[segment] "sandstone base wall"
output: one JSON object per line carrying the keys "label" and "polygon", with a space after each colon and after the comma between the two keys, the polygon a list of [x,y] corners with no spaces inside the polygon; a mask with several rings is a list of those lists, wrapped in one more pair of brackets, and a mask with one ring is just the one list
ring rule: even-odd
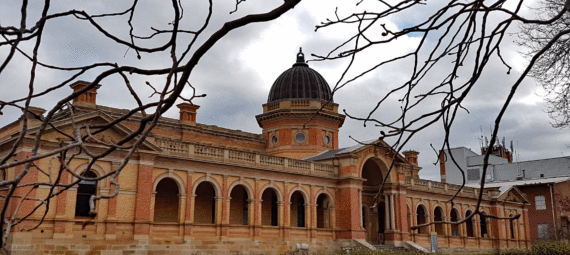
{"label": "sandstone base wall", "polygon": [[147,240],[126,240],[116,241],[100,240],[54,239],[45,239],[43,240],[33,240],[31,243],[24,240],[14,241],[9,245],[9,254],[15,255],[49,254],[82,255],[121,255],[130,254],[134,255],[161,254],[210,254],[214,255],[221,254],[287,254],[294,251],[297,243],[305,243],[309,244],[309,250],[310,254],[331,252],[349,246],[354,246],[353,242],[349,240],[326,241],[310,243],[300,241],[244,240],[237,239],[233,240],[187,240],[182,243],[160,244]]}

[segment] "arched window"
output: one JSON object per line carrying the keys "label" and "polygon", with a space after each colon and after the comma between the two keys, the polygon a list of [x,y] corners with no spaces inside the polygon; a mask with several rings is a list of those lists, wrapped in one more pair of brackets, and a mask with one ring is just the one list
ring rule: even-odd
{"label": "arched window", "polygon": [[486,217],[482,214],[480,214],[480,223],[481,237],[486,238],[488,238],[487,223],[487,217]]}
{"label": "arched window", "polygon": [[[451,222],[456,222],[459,220],[458,215],[457,209],[452,209],[450,213],[450,218]],[[452,236],[460,236],[459,229],[459,224],[451,224],[451,228]]]}
{"label": "arched window", "polygon": [[194,219],[195,223],[215,224],[216,206],[215,199],[216,195],[215,190],[212,184],[208,182],[201,182],[197,187],[195,193],[195,198]]}
{"label": "arched window", "polygon": [[324,228],[328,229],[331,228],[330,223],[331,225],[330,219],[331,215],[330,211],[331,203],[331,201],[327,194],[321,193],[317,198],[317,228]]}
{"label": "arched window", "polygon": [[[515,239],[515,233],[514,235],[515,231],[514,224],[514,219],[513,219],[509,220],[510,237],[511,239]],[[512,213],[511,215],[510,213],[509,217],[513,217]]]}
{"label": "arched window", "polygon": [[291,226],[298,227],[305,227],[305,200],[301,192],[300,191],[296,191],[292,194],[291,198],[290,215],[290,220]]}
{"label": "arched window", "polygon": [[[88,217],[95,217],[95,215],[90,215],[90,208],[89,201],[92,195],[96,195],[97,191],[97,182],[88,180],[81,180],[78,184],[76,200],[75,216]],[[87,171],[80,175],[87,178],[95,178],[98,176],[92,171]]]}
{"label": "arched window", "polygon": [[232,190],[230,196],[231,197],[230,204],[230,224],[247,225],[248,223],[248,195],[246,190],[243,185],[236,185]]}
{"label": "arched window", "polygon": [[262,195],[262,225],[271,226],[278,226],[278,199],[277,194],[273,188],[267,188]]}
{"label": "arched window", "polygon": [[[419,225],[427,223],[427,216],[425,208],[421,205],[419,205],[417,209],[417,224]],[[421,234],[429,234],[429,226],[426,226],[418,228],[418,233]]]}
{"label": "arched window", "polygon": [[[439,222],[443,221],[444,217],[442,208],[438,206],[438,207],[435,208],[434,213],[434,222]],[[435,230],[438,236],[439,235],[445,235],[444,226],[444,224],[442,223],[436,223],[435,226]]]}
{"label": "arched window", "polygon": [[[466,230],[468,238],[469,237],[474,237],[473,225],[473,221],[476,219],[474,217],[464,223],[466,224]],[[465,217],[469,217],[467,216],[471,215],[471,211],[468,210],[465,215]]]}
{"label": "arched window", "polygon": [[176,181],[170,178],[165,178],[160,180],[156,187],[156,191],[154,209],[154,222],[179,222],[179,189]]}

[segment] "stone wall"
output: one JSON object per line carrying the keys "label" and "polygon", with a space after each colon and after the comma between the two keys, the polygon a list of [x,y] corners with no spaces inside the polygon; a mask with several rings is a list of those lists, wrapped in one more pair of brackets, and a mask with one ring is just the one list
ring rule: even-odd
{"label": "stone wall", "polygon": [[[218,240],[188,240],[183,243],[165,242],[155,242],[147,240],[115,241],[70,239],[46,239],[42,240],[33,240],[32,245],[21,240],[12,243],[9,247],[11,255],[53,254],[94,255],[153,254],[285,254],[294,250],[297,243],[303,243],[301,240],[288,242],[280,241],[256,241],[239,239],[222,241]],[[310,253],[330,252],[345,247],[355,245],[349,240],[340,240],[336,241],[331,241],[308,243]]]}

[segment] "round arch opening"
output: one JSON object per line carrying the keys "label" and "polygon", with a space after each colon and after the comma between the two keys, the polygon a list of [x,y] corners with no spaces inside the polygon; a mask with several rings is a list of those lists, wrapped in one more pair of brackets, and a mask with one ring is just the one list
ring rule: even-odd
{"label": "round arch opening", "polygon": [[154,209],[154,222],[179,222],[179,190],[178,185],[174,179],[170,178],[165,178],[160,180],[156,187],[156,191]]}
{"label": "round arch opening", "polygon": [[382,173],[382,169],[378,163],[373,158],[369,158],[363,165],[361,177],[365,179],[366,179],[363,184],[363,186],[372,187],[376,187],[381,185],[384,177]]}

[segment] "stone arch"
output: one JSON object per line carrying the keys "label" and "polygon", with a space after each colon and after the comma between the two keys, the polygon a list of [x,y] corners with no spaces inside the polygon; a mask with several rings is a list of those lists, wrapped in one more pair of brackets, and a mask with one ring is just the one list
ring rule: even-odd
{"label": "stone arch", "polygon": [[165,177],[158,179],[154,186],[154,213],[153,220],[156,222],[179,222],[180,216],[180,196],[185,193],[180,193],[180,183],[175,179],[171,177]]}
{"label": "stone arch", "polygon": [[217,210],[220,210],[222,208],[217,208],[217,198],[221,198],[221,191],[215,180],[208,178],[210,176],[206,176],[197,180],[193,188],[194,204],[193,206],[194,210],[194,222],[196,223],[215,224],[217,219],[216,218]]}
{"label": "stone arch", "polygon": [[[451,222],[455,222],[459,221],[460,217],[459,211],[455,208],[452,208],[450,212],[450,220]],[[460,236],[459,229],[459,224],[451,224],[451,235],[454,236]]]}
{"label": "stone arch", "polygon": [[261,224],[268,226],[279,226],[279,216],[278,218],[279,210],[279,204],[281,200],[281,197],[279,193],[279,189],[273,185],[267,185],[262,191],[260,195],[261,201]]}
{"label": "stone arch", "polygon": [[[440,221],[440,222],[445,220],[445,211],[440,205],[436,205],[434,208],[433,213],[433,221],[436,222]],[[439,235],[445,235],[444,223],[435,223],[434,225],[436,234]]]}
{"label": "stone arch", "polygon": [[[104,172],[103,168],[96,164],[93,164],[89,170],[93,172],[99,177],[105,175],[105,170]],[[80,175],[87,170],[89,163],[85,163],[77,167],[74,172],[76,175]],[[106,179],[97,181],[98,183],[98,188],[102,188],[106,186],[107,181],[109,178]],[[72,176],[72,182],[73,182],[77,181],[78,177]]]}
{"label": "stone arch", "polygon": [[489,228],[490,222],[486,222],[489,218],[485,216],[488,213],[484,210],[481,210],[481,212],[479,215],[479,222],[480,236],[483,238],[489,238]]}
{"label": "stone arch", "polygon": [[248,225],[249,221],[249,201],[251,201],[251,192],[245,184],[237,182],[235,182],[228,191],[229,207],[229,223],[239,225]]}
{"label": "stone arch", "polygon": [[185,186],[186,186],[184,182],[181,177],[176,174],[171,172],[166,172],[168,173],[164,173],[155,178],[155,180],[153,186],[153,192],[156,192],[156,189],[160,181],[166,178],[169,178],[173,179],[177,186],[179,190],[179,194],[181,195],[185,195],[186,193]]}
{"label": "stone arch", "polygon": [[236,181],[235,181],[229,185],[228,190],[228,194],[231,194],[233,188],[239,185],[245,186],[244,187],[250,200],[254,198],[254,192],[250,185],[246,182],[241,179]]}
{"label": "stone arch", "polygon": [[306,204],[310,204],[307,202],[311,200],[309,198],[309,194],[303,187],[297,186],[295,186],[290,190],[289,195],[288,201],[291,201],[292,196],[295,191],[299,191],[302,194]]}
{"label": "stone arch", "polygon": [[273,183],[269,183],[269,184],[264,185],[260,190],[259,194],[258,194],[260,198],[261,198],[266,189],[271,188],[275,191],[278,199],[278,202],[283,202],[283,193],[280,188]]}
{"label": "stone arch", "polygon": [[328,229],[332,228],[332,215],[331,210],[334,206],[334,201],[331,195],[326,192],[319,192],[316,196],[316,202],[315,200],[316,208],[316,222],[317,228],[323,228]]}
{"label": "stone arch", "polygon": [[[473,223],[475,220],[475,216],[474,216],[469,220],[468,220],[465,222],[466,226],[466,235],[469,237],[474,237],[474,232]],[[465,218],[466,218],[473,213],[472,212],[471,209],[467,209],[465,213]]]}
{"label": "stone arch", "polygon": [[307,220],[307,212],[306,207],[310,202],[308,194],[304,189],[299,187],[294,187],[289,194],[289,198],[288,202],[290,203],[289,209],[290,221],[292,227],[308,227]]}
{"label": "stone arch", "polygon": [[[418,203],[416,209],[416,219],[417,225],[428,223],[430,218],[429,217],[429,211],[427,206],[422,203]],[[429,226],[425,226],[418,228],[418,233],[421,234],[429,234]]]}
{"label": "stone arch", "polygon": [[192,194],[195,195],[196,195],[196,190],[200,183],[201,184],[203,182],[208,182],[214,187],[215,193],[217,197],[222,197],[222,190],[220,184],[214,179],[209,176],[203,176],[196,180],[193,185],[193,190]]}
{"label": "stone arch", "polygon": [[[380,158],[373,155],[370,155],[363,160],[360,167],[359,176],[362,178],[366,179],[362,185],[364,186],[375,187],[381,185],[387,173],[387,163]],[[391,182],[391,178],[388,178],[387,181],[389,183]]]}
{"label": "stone arch", "polygon": [[331,200],[332,204],[330,205],[334,206],[334,195],[329,191],[325,188],[323,188],[319,190],[315,193],[315,201],[313,201],[315,204],[319,195],[324,194],[326,194]]}

